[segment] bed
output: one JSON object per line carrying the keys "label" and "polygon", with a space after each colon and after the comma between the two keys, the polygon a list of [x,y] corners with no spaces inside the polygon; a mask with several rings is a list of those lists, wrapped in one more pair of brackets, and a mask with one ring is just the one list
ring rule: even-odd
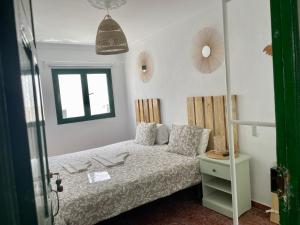
{"label": "bed", "polygon": [[[60,209],[59,213],[55,218],[55,225],[92,225],[137,207],[155,200],[172,194],[183,189],[197,185],[201,182],[200,167],[200,161],[199,157],[190,157],[168,152],[168,145],[163,145],[145,146],[137,144],[132,140],[102,147],[79,152],[49,158],[50,171],[59,172],[63,181],[64,191],[59,195],[60,201]],[[197,125],[212,130],[208,149],[213,149],[217,146],[215,142],[219,136],[226,136],[225,101],[225,96],[209,96],[207,97],[189,97],[187,101],[188,123],[191,125]],[[161,123],[160,110],[160,103],[159,99],[137,99],[135,103],[136,122],[152,122]],[[124,164],[109,168],[94,160],[93,157],[99,153],[111,152],[127,151],[129,154]],[[91,165],[87,171],[74,174],[69,173],[61,166],[73,160],[82,161],[91,161]],[[106,171],[109,175],[111,179],[94,183],[89,183],[88,174],[94,171]],[[236,118],[236,96],[233,96],[234,115]],[[238,147],[237,131],[235,127],[235,143]]]}
{"label": "bed", "polygon": [[[60,209],[58,214],[55,218],[55,225],[93,225],[99,222],[117,215],[144,204],[169,195],[186,188],[199,184],[201,180],[200,171],[199,158],[189,157],[167,152],[168,145],[163,145],[145,146],[137,144],[132,140],[102,147],[69,154],[52,157],[49,158],[49,166],[51,171],[58,172],[63,181],[64,191],[59,194],[60,204]],[[151,122],[160,123],[160,99],[137,99],[135,103],[136,122]],[[111,152],[110,153],[120,151],[128,151],[129,155],[123,165],[107,168],[92,158],[99,153]],[[71,161],[90,161],[92,165],[85,172],[70,174],[61,166]],[[94,171],[107,171],[111,179],[94,183],[89,183],[88,174]]]}
{"label": "bed", "polygon": [[[103,147],[65,155],[50,157],[49,162],[51,171],[58,171],[63,180],[64,190],[60,195],[60,212],[55,218],[55,224],[60,225],[92,225],[144,204],[169,195],[178,191],[198,184],[201,180],[199,159],[167,152],[167,145],[144,146],[136,144],[132,141],[127,141]],[[100,151],[121,151],[123,150],[128,151],[129,155],[124,165],[107,168],[97,162],[92,160],[92,166],[85,172],[74,174],[70,174],[60,166],[72,160],[87,160],[91,158]],[[87,175],[88,171],[107,171],[112,179],[90,184]]]}

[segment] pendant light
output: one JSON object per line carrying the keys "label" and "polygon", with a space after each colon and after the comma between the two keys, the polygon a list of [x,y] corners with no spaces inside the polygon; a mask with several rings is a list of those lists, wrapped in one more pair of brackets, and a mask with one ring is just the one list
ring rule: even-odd
{"label": "pendant light", "polygon": [[[127,39],[122,29],[118,23],[107,13],[106,15],[100,24],[97,31],[96,40],[96,54],[103,55],[108,55],[119,54],[123,53],[128,52],[129,48],[128,47]],[[92,6],[101,9],[105,9],[108,11],[110,9],[114,9],[118,8],[126,3],[126,0],[89,0]]]}

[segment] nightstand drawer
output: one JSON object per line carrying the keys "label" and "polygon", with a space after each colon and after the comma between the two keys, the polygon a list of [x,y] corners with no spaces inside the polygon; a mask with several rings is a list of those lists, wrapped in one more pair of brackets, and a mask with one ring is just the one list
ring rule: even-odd
{"label": "nightstand drawer", "polygon": [[230,175],[230,167],[228,166],[215,163],[209,162],[205,160],[201,160],[200,164],[201,172],[202,173],[207,174],[224,179],[229,180],[231,180]]}

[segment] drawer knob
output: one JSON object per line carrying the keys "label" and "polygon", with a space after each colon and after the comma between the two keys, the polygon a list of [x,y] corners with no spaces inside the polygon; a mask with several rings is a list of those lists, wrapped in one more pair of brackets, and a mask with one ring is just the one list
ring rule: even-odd
{"label": "drawer knob", "polygon": [[212,169],[212,170],[215,174],[216,170],[216,169]]}

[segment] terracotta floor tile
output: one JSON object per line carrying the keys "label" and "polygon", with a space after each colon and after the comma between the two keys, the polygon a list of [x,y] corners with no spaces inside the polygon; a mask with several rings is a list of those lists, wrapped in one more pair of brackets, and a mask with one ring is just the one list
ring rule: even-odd
{"label": "terracotta floor tile", "polygon": [[[168,197],[140,207],[103,222],[98,223],[97,225],[232,225],[232,221],[231,219],[206,208],[201,205],[201,201],[194,198],[195,194],[194,190],[186,190]],[[269,215],[264,213],[264,210],[254,208],[241,216],[239,220],[240,225],[275,225],[269,221]]]}

